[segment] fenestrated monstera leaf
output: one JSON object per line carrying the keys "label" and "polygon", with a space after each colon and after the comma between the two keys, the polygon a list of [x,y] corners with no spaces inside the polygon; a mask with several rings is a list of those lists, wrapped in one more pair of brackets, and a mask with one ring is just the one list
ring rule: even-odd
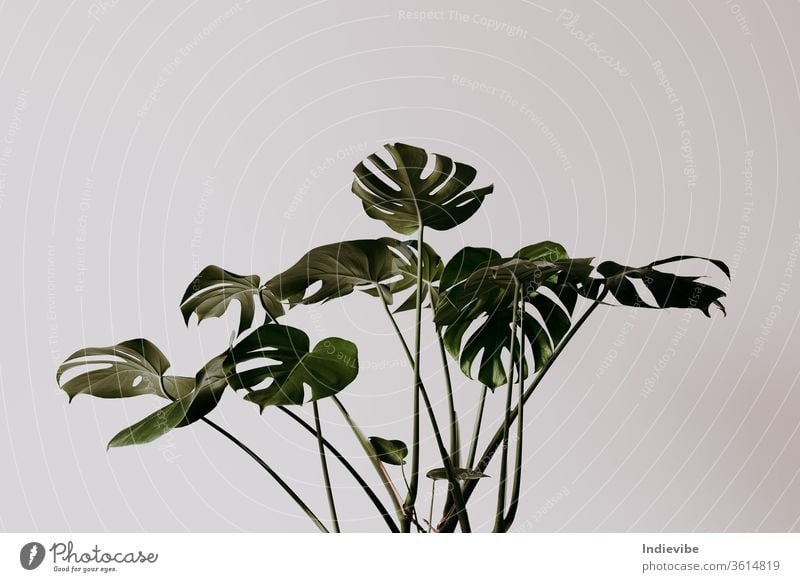
{"label": "fenestrated monstera leaf", "polygon": [[[602,287],[606,288],[621,305],[645,308],[699,308],[706,316],[710,317],[710,306],[716,306],[725,314],[725,309],[720,299],[726,296],[725,292],[713,286],[698,282],[699,277],[679,275],[657,270],[655,266],[695,259],[710,262],[730,278],[730,271],[724,262],[707,258],[689,255],[680,255],[656,261],[642,267],[627,267],[612,261],[601,262],[597,267],[597,272],[603,276],[602,280],[596,277],[583,293],[592,298],[596,298]],[[634,284],[636,280],[641,281],[654,298],[655,306],[641,297]]]}
{"label": "fenestrated monstera leaf", "polygon": [[[71,400],[78,394],[87,394],[103,398],[123,398],[149,394],[159,396],[173,402],[117,434],[107,446],[114,447],[150,442],[174,428],[188,425],[208,414],[216,405],[227,384],[222,369],[223,354],[210,362],[193,378],[180,376],[165,376],[164,372],[170,367],[169,361],[155,345],[144,339],[134,339],[107,348],[86,348],[71,355],[57,371],[57,380]],[[61,385],[65,373],[79,372]]]}
{"label": "fenestrated monstera leaf", "polygon": [[[443,340],[448,351],[460,364],[462,370],[468,377],[472,377],[472,369],[477,354],[483,353],[477,376],[482,383],[493,388],[505,383],[504,363],[502,359],[503,350],[509,348],[511,313],[508,309],[512,299],[506,298],[503,290],[495,286],[486,289],[486,296],[479,298],[465,290],[466,282],[472,274],[485,265],[501,258],[494,249],[466,247],[454,255],[444,268],[439,287],[440,293],[436,308],[434,320],[437,326],[444,329]],[[471,338],[472,342],[462,357],[461,347],[465,333],[483,316],[487,317]]]}
{"label": "fenestrated monstera leaf", "polygon": [[[444,330],[443,339],[448,350],[459,362],[463,372],[493,389],[506,383],[507,352],[513,352],[516,366],[519,340],[511,340],[514,288],[520,285],[520,298],[528,311],[519,313],[518,323],[533,355],[534,369],[538,370],[547,362],[555,347],[568,332],[571,324],[571,314],[577,300],[577,291],[591,272],[590,259],[569,259],[565,249],[556,243],[545,241],[522,249],[509,259],[502,259],[495,250],[466,247],[448,262],[441,279],[441,294],[436,308],[435,323]],[[523,359],[522,376],[528,376],[528,361]],[[465,343],[464,335],[475,327]],[[476,360],[478,364],[477,375],[473,371]],[[537,319],[528,310],[538,314]]]}
{"label": "fenestrated monstera leaf", "polygon": [[174,428],[186,426],[204,417],[216,407],[228,383],[222,371],[223,354],[210,361],[194,378],[178,378],[185,384],[191,383],[192,389],[186,392],[182,396],[133,425],[121,431],[110,440],[108,448],[148,443],[162,436]]}
{"label": "fenestrated monstera leaf", "polygon": [[397,465],[401,465],[405,464],[405,459],[408,455],[409,451],[405,443],[399,440],[390,440],[373,436],[368,439],[375,452],[375,456],[382,462],[386,464]]}
{"label": "fenestrated monstera leaf", "polygon": [[[417,257],[415,242],[404,242],[385,237],[374,240],[367,239],[347,241],[320,246],[310,251],[291,267],[265,283],[264,288],[276,298],[294,304],[309,304],[323,302],[349,294],[358,289],[374,296],[381,292],[390,304],[393,299],[393,294],[413,287],[416,283]],[[428,245],[424,245],[423,260],[423,272],[435,277],[441,264],[439,257]],[[309,291],[318,284],[319,288]]]}
{"label": "fenestrated monstera leaf", "polygon": [[[87,394],[102,398],[121,398],[152,394],[167,398],[179,398],[191,388],[180,378],[162,376],[170,365],[166,357],[156,346],[146,339],[133,339],[108,347],[81,349],[70,355],[57,370],[56,379],[60,386],[68,395],[70,401],[79,394]],[[64,373],[78,371],[75,375],[70,374],[70,378],[62,384]]]}
{"label": "fenestrated monstera leaf", "polygon": [[[260,279],[258,275],[243,276],[232,273],[214,265],[210,265],[204,268],[188,287],[181,302],[180,308],[187,325],[193,313],[197,314],[198,323],[209,317],[219,317],[223,315],[232,301],[238,301],[241,307],[238,333],[241,334],[251,326],[255,313],[255,306],[254,295],[259,293],[259,285]],[[270,313],[276,317],[283,314],[281,309],[280,313]]]}
{"label": "fenestrated monstera leaf", "polygon": [[[249,391],[245,399],[258,404],[262,411],[269,405],[302,405],[306,399],[306,385],[310,390],[308,401],[317,400],[337,394],[354,380],[358,372],[358,356],[355,344],[340,338],[333,337],[322,340],[311,350],[308,335],[296,328],[277,324],[266,324],[248,335],[230,349],[223,366],[228,383],[235,389],[245,389]],[[269,382],[265,388],[258,388],[263,382]]]}
{"label": "fenestrated monstera leaf", "polygon": [[493,191],[493,185],[467,191],[476,176],[476,170],[470,166],[457,162],[446,156],[435,153],[431,171],[427,174],[428,155],[424,149],[401,143],[384,145],[391,158],[392,166],[377,154],[373,154],[356,166],[352,190],[362,201],[363,207],[369,217],[383,221],[393,230],[408,236],[422,226],[440,230],[447,230],[464,222],[476,212],[485,197]]}

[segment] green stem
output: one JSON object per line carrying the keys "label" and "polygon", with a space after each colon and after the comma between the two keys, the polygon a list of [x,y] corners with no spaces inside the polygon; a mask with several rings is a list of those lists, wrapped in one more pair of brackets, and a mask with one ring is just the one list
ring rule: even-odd
{"label": "green stem", "polygon": [[455,409],[454,396],[449,368],[447,355],[441,334],[437,329],[437,336],[445,379],[448,402],[450,428],[450,456],[452,461],[456,467],[460,467],[460,431],[457,414]]}
{"label": "green stem", "polygon": [[267,472],[284,490],[313,522],[320,531],[324,533],[331,533],[313,512],[284,480],[262,459],[252,450],[227,431],[215,423],[204,417],[199,420],[201,420],[215,430],[224,436],[247,454]]}
{"label": "green stem", "polygon": [[[453,505],[456,509],[459,522],[465,534],[471,531],[468,517],[460,486],[450,457],[444,445],[430,399],[424,385],[420,379],[418,390],[422,397],[426,407],[443,464],[448,476],[448,480],[451,485]],[[383,304],[401,343],[410,363],[414,363],[413,357],[394,317],[389,309],[384,298]]]}
{"label": "green stem", "polygon": [[[523,395],[523,399],[512,412],[510,418],[511,423],[517,416],[519,411],[530,398],[542,380],[571,340],[593,312],[601,303],[608,291],[604,289],[599,295],[563,339],[528,387]],[[501,442],[505,424],[497,430],[488,444],[475,469],[481,471],[485,470],[496,452]],[[450,507],[445,507],[444,515],[437,528],[439,531],[452,532],[457,522],[453,514],[455,508],[452,504]],[[465,501],[468,501],[479,480],[468,480],[463,488]]]}
{"label": "green stem", "polygon": [[393,502],[398,518],[401,523],[405,516],[400,500],[396,495],[396,491],[393,484],[386,476],[381,463],[378,459],[374,449],[369,441],[358,426],[353,420],[337,396],[331,396],[333,401],[339,409],[365,452],[369,458]]}
{"label": "green stem", "polygon": [[[441,334],[437,328],[437,337],[442,364],[445,377],[446,389],[448,401],[450,448],[450,457],[452,462],[455,467],[460,467],[460,458],[461,454],[460,447],[460,432],[457,415],[455,409],[454,398],[448,360],[443,339]],[[448,491],[448,498],[453,495]]]}
{"label": "green stem", "polygon": [[418,490],[419,474],[420,431],[419,414],[420,382],[421,321],[423,284],[422,277],[423,261],[424,227],[420,219],[417,241],[417,267],[415,319],[415,345],[413,361],[414,373],[412,438],[411,463],[411,476],[408,493],[403,507],[405,516],[402,526],[404,532],[410,532],[410,517],[413,513]]}
{"label": "green stem", "polygon": [[[417,519],[416,512],[411,517],[412,522],[417,529],[417,533],[426,533],[424,529]],[[404,470],[404,465],[400,465],[401,474],[405,485],[407,490],[409,486],[409,483]]]}
{"label": "green stem", "polygon": [[323,440],[321,424],[320,420],[318,403],[315,399],[312,403],[316,430],[318,447],[323,478],[334,531],[336,533],[341,533],[332,490]]}
{"label": "green stem", "polygon": [[489,388],[485,385],[482,388],[477,412],[469,451],[466,466],[466,468],[471,469],[473,468],[478,445],[480,432],[485,405],[486,397]]}
{"label": "green stem", "polygon": [[[252,450],[226,430],[207,418],[201,416],[200,420],[221,434],[246,453],[270,475],[289,495],[323,533],[330,533],[329,531],[313,512],[280,476],[260,457]],[[164,378],[162,375],[159,379],[162,393],[174,402],[175,400],[166,389],[164,383]]]}
{"label": "green stem", "polygon": [[401,499],[400,493],[397,490],[392,479],[389,474],[384,463],[379,460],[377,466],[380,470],[383,478],[385,482],[389,485],[393,493],[393,497],[399,504]]}
{"label": "green stem", "polygon": [[498,489],[495,522],[493,531],[498,533],[502,530],[505,511],[505,502],[507,483],[509,433],[512,404],[512,395],[514,375],[515,355],[515,348],[517,340],[517,322],[519,295],[519,285],[515,280],[514,287],[511,333],[509,341],[509,353],[508,380],[502,438],[501,461]]}
{"label": "green stem", "polygon": [[445,469],[452,489],[452,496],[456,514],[463,533],[471,533],[471,528],[461,487],[459,482],[453,465],[443,441],[433,410],[432,405],[427,392],[422,384],[420,384],[420,392],[426,407],[439,451]]}
{"label": "green stem", "polygon": [[[516,445],[516,449],[514,471],[514,478],[510,503],[508,511],[503,520],[502,532],[507,532],[515,519],[518,508],[521,484],[523,444],[524,416],[524,407],[519,407],[517,422]],[[519,333],[520,341],[520,348],[518,356],[518,400],[521,404],[524,394],[524,378],[522,373],[524,361],[525,344],[524,325],[524,318],[525,314],[524,310],[520,319],[520,329]]]}
{"label": "green stem", "polygon": [[[392,518],[389,511],[377,496],[377,495],[353,466],[331,443],[322,437],[322,442],[328,450],[342,465],[352,476],[368,497],[379,512],[392,533],[399,533],[397,525]],[[316,437],[317,433],[313,427],[295,413],[286,407],[282,406],[276,407],[293,419],[310,433]]]}
{"label": "green stem", "polygon": [[[397,525],[391,517],[389,511],[358,472],[334,446],[322,436],[321,431],[317,431],[300,417],[284,406],[277,406],[280,410],[288,415],[302,426],[313,435],[333,454],[346,470],[350,473],[378,510],[391,532],[395,533],[399,532]],[[264,324],[275,323],[279,323],[266,311]],[[329,499],[329,503],[332,504],[332,493]],[[332,505],[332,514],[335,509]],[[324,459],[324,452],[321,457]]]}
{"label": "green stem", "polygon": [[432,531],[433,523],[432,521],[433,519],[434,499],[435,495],[435,487],[436,481],[432,479],[431,494],[431,498],[429,511],[428,528],[429,533]]}

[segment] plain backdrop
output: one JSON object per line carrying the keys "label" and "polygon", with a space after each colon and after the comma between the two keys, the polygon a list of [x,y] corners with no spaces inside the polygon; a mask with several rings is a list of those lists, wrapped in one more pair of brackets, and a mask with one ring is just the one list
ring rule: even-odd
{"label": "plain backdrop", "polygon": [[[76,349],[145,336],[162,348],[178,373],[191,374],[227,346],[239,309],[220,319],[185,326],[177,305],[190,280],[207,263],[269,278],[314,246],[339,240],[393,235],[386,226],[365,216],[350,189],[353,166],[386,143],[405,140],[477,167],[479,183],[496,185],[479,212],[458,230],[430,233],[427,240],[446,258],[464,245],[491,246],[506,254],[541,239],[560,241],[571,253],[636,265],[673,255],[694,254],[724,259],[734,272],[731,284],[701,263],[692,267],[726,289],[728,315],[602,307],[560,359],[527,408],[523,497],[514,531],[797,531],[800,518],[798,267],[800,240],[800,89],[797,76],[799,4],[788,1],[502,2],[408,0],[403,2],[81,1],[54,3],[12,1],[0,5],[0,232],[3,262],[0,368],[0,529],[12,531],[308,531],[314,528],[278,487],[242,453],[202,424],[178,430],[151,445],[105,451],[110,436],[163,404],[154,398],[103,401],[83,396],[70,404],[55,382],[56,366]],[[367,434],[409,440],[412,374],[379,304],[359,292],[338,302],[293,311],[286,322],[306,328],[313,341],[338,334],[360,345],[361,375],[341,396]],[[230,391],[212,417],[262,454],[323,516],[327,515],[314,440],[274,410],[263,414]],[[330,462],[345,531],[379,531],[383,525],[347,474]],[[369,466],[334,406],[321,403],[326,433],[372,479]],[[446,413],[437,348],[429,325],[423,337],[423,370],[441,417]],[[469,433],[480,387],[455,369],[457,406]],[[485,530],[491,526],[496,477],[476,492],[473,526]],[[424,421],[423,469],[438,465],[434,442]],[[494,428],[502,399],[498,392],[486,410]],[[399,318],[410,340],[414,317]],[[421,508],[430,497],[424,480]]]}

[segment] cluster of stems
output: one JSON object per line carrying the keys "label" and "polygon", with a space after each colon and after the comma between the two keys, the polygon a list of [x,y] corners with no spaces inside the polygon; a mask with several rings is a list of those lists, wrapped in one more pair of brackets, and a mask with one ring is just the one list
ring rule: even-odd
{"label": "cluster of stems", "polygon": [[[479,481],[458,473],[465,470],[483,473],[499,449],[500,457],[494,532],[508,532],[515,518],[519,504],[523,459],[524,406],[570,340],[604,298],[605,291],[598,296],[555,348],[551,356],[525,388],[524,379],[525,336],[523,326],[525,308],[520,283],[514,280],[512,321],[509,342],[509,358],[504,413],[500,425],[488,442],[481,456],[477,457],[488,387],[481,386],[474,425],[465,462],[461,462],[461,438],[447,356],[441,333],[437,329],[437,339],[444,374],[449,425],[449,442],[446,446],[429,394],[421,377],[421,318],[424,293],[423,262],[420,258],[417,263],[415,319],[413,351],[406,340],[383,294],[378,292],[383,308],[413,371],[412,430],[409,479],[401,465],[405,496],[401,494],[372,445],[336,395],[331,398],[371,462],[390,499],[394,512],[390,511],[360,473],[323,435],[318,402],[313,402],[313,425],[285,406],[277,407],[316,438],[330,516],[330,526],[326,525],[291,487],[259,456],[226,430],[206,418],[201,419],[241,449],[264,469],[301,509],[321,532],[341,532],[328,465],[328,454],[337,460],[362,489],[391,532],[453,532],[458,526],[465,534],[472,530],[466,505]],[[425,409],[447,478],[448,490],[441,517],[436,524],[433,519],[436,480],[432,481],[431,498],[426,523],[421,522],[416,511],[420,473],[420,434],[421,404]],[[514,471],[509,471],[509,448],[511,429],[516,421]],[[423,226],[418,229],[417,249],[423,249]],[[513,399],[516,385],[516,405]]]}

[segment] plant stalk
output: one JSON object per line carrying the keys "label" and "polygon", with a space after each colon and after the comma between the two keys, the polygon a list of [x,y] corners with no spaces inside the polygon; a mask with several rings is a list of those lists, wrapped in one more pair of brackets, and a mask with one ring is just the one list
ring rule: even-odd
{"label": "plant stalk", "polygon": [[284,490],[313,522],[320,531],[324,533],[331,533],[313,512],[303,501],[299,496],[271,467],[253,451],[226,430],[207,418],[203,417],[199,420],[201,420],[215,430],[224,436],[247,454],[267,472]]}
{"label": "plant stalk", "polygon": [[428,532],[431,533],[433,526],[433,515],[435,492],[435,487],[436,481],[432,479],[431,494],[431,498],[429,511],[428,526]]}
{"label": "plant stalk", "polygon": [[453,465],[443,441],[433,410],[432,405],[427,392],[422,384],[420,384],[420,393],[427,409],[431,424],[442,461],[448,477],[448,481],[452,489],[452,496],[458,521],[463,533],[470,533],[471,529],[462,490]]}
{"label": "plant stalk", "polygon": [[420,383],[421,320],[423,284],[422,279],[423,259],[424,227],[420,219],[419,224],[417,242],[417,267],[415,321],[415,343],[413,363],[414,371],[412,441],[411,460],[411,475],[408,492],[403,508],[404,516],[401,526],[404,532],[410,532],[411,523],[410,518],[413,513],[418,490],[419,475],[420,431],[419,415]]}
{"label": "plant stalk", "polygon": [[[322,437],[322,442],[328,450],[342,465],[352,476],[368,497],[379,512],[389,528],[391,532],[398,534],[399,530],[389,511],[377,496],[377,495],[353,466],[328,440]],[[295,413],[286,407],[282,406],[276,407],[289,416],[309,432],[316,437],[317,433],[313,427]]]}
{"label": "plant stalk", "polygon": [[[604,289],[567,334],[544,365],[525,391],[522,400],[512,412],[510,418],[511,423],[517,416],[519,411],[529,399],[542,380],[568,344],[593,312],[601,303],[609,290]],[[483,471],[487,467],[501,443],[504,427],[500,427],[494,434],[474,470]],[[454,515],[454,505],[445,508],[444,516],[438,525],[437,530],[445,532],[452,532],[457,522]],[[471,480],[466,482],[463,489],[465,502],[469,500],[479,480]]]}
{"label": "plant stalk", "polygon": [[335,533],[341,533],[331,484],[322,433],[318,403],[315,399],[312,403],[316,430],[318,447],[322,472],[333,528]]}
{"label": "plant stalk", "polygon": [[[508,531],[514,520],[518,509],[521,484],[523,444],[524,418],[524,407],[520,406],[518,410],[516,441],[516,447],[514,471],[514,478],[508,512],[503,520],[502,529],[504,533]],[[522,373],[524,361],[525,346],[524,323],[524,302],[523,305],[523,311],[520,320],[520,329],[519,333],[520,341],[520,348],[518,356],[518,402],[522,404],[524,393],[524,378]]]}
{"label": "plant stalk", "polygon": [[394,485],[387,477],[381,463],[378,459],[374,449],[369,441],[358,426],[353,420],[337,396],[331,396],[333,401],[339,409],[354,433],[357,439],[373,465],[389,495],[394,505],[398,518],[401,523],[405,516],[400,500],[396,497]]}
{"label": "plant stalk", "polygon": [[454,395],[448,361],[443,339],[440,332],[437,329],[437,336],[445,379],[448,402],[449,417],[450,457],[453,463],[456,467],[460,466],[461,447],[460,442],[460,431],[458,417],[455,408]]}
{"label": "plant stalk", "polygon": [[[461,488],[455,473],[455,468],[445,447],[431,403],[424,385],[420,379],[418,387],[426,407],[443,464],[448,476],[448,480],[451,485],[452,495],[453,506],[456,510],[459,522],[463,531],[467,533],[471,530],[465,504],[461,492]],[[383,304],[401,343],[410,363],[414,362],[413,357],[395,319],[384,299]]]}
{"label": "plant stalk", "polygon": [[[447,356],[443,339],[441,334],[437,328],[436,332],[445,379],[448,402],[449,421],[450,453],[451,462],[456,467],[460,467],[460,458],[461,454],[460,447],[460,432],[457,415],[455,410],[454,397],[451,378]],[[452,497],[452,493],[448,490],[448,498]]]}
{"label": "plant stalk", "polygon": [[[284,480],[259,456],[237,438],[220,426],[205,417],[201,417],[200,420],[224,436],[247,454],[269,474],[286,492],[323,533],[331,533],[313,512]],[[162,392],[171,400],[174,402],[175,400],[166,389],[164,385],[164,379],[162,375],[159,379]]]}
{"label": "plant stalk", "polygon": [[520,286],[515,279],[514,286],[511,333],[509,341],[509,356],[508,377],[504,423],[503,421],[501,460],[495,520],[493,531],[497,532],[502,531],[505,511],[505,503],[507,483],[509,431],[511,419],[513,382],[514,378],[515,350],[517,339],[517,321]]}
{"label": "plant stalk", "polygon": [[482,388],[477,412],[469,451],[466,466],[469,469],[473,469],[476,455],[483,415],[485,406],[486,396],[489,388],[485,385]]}

